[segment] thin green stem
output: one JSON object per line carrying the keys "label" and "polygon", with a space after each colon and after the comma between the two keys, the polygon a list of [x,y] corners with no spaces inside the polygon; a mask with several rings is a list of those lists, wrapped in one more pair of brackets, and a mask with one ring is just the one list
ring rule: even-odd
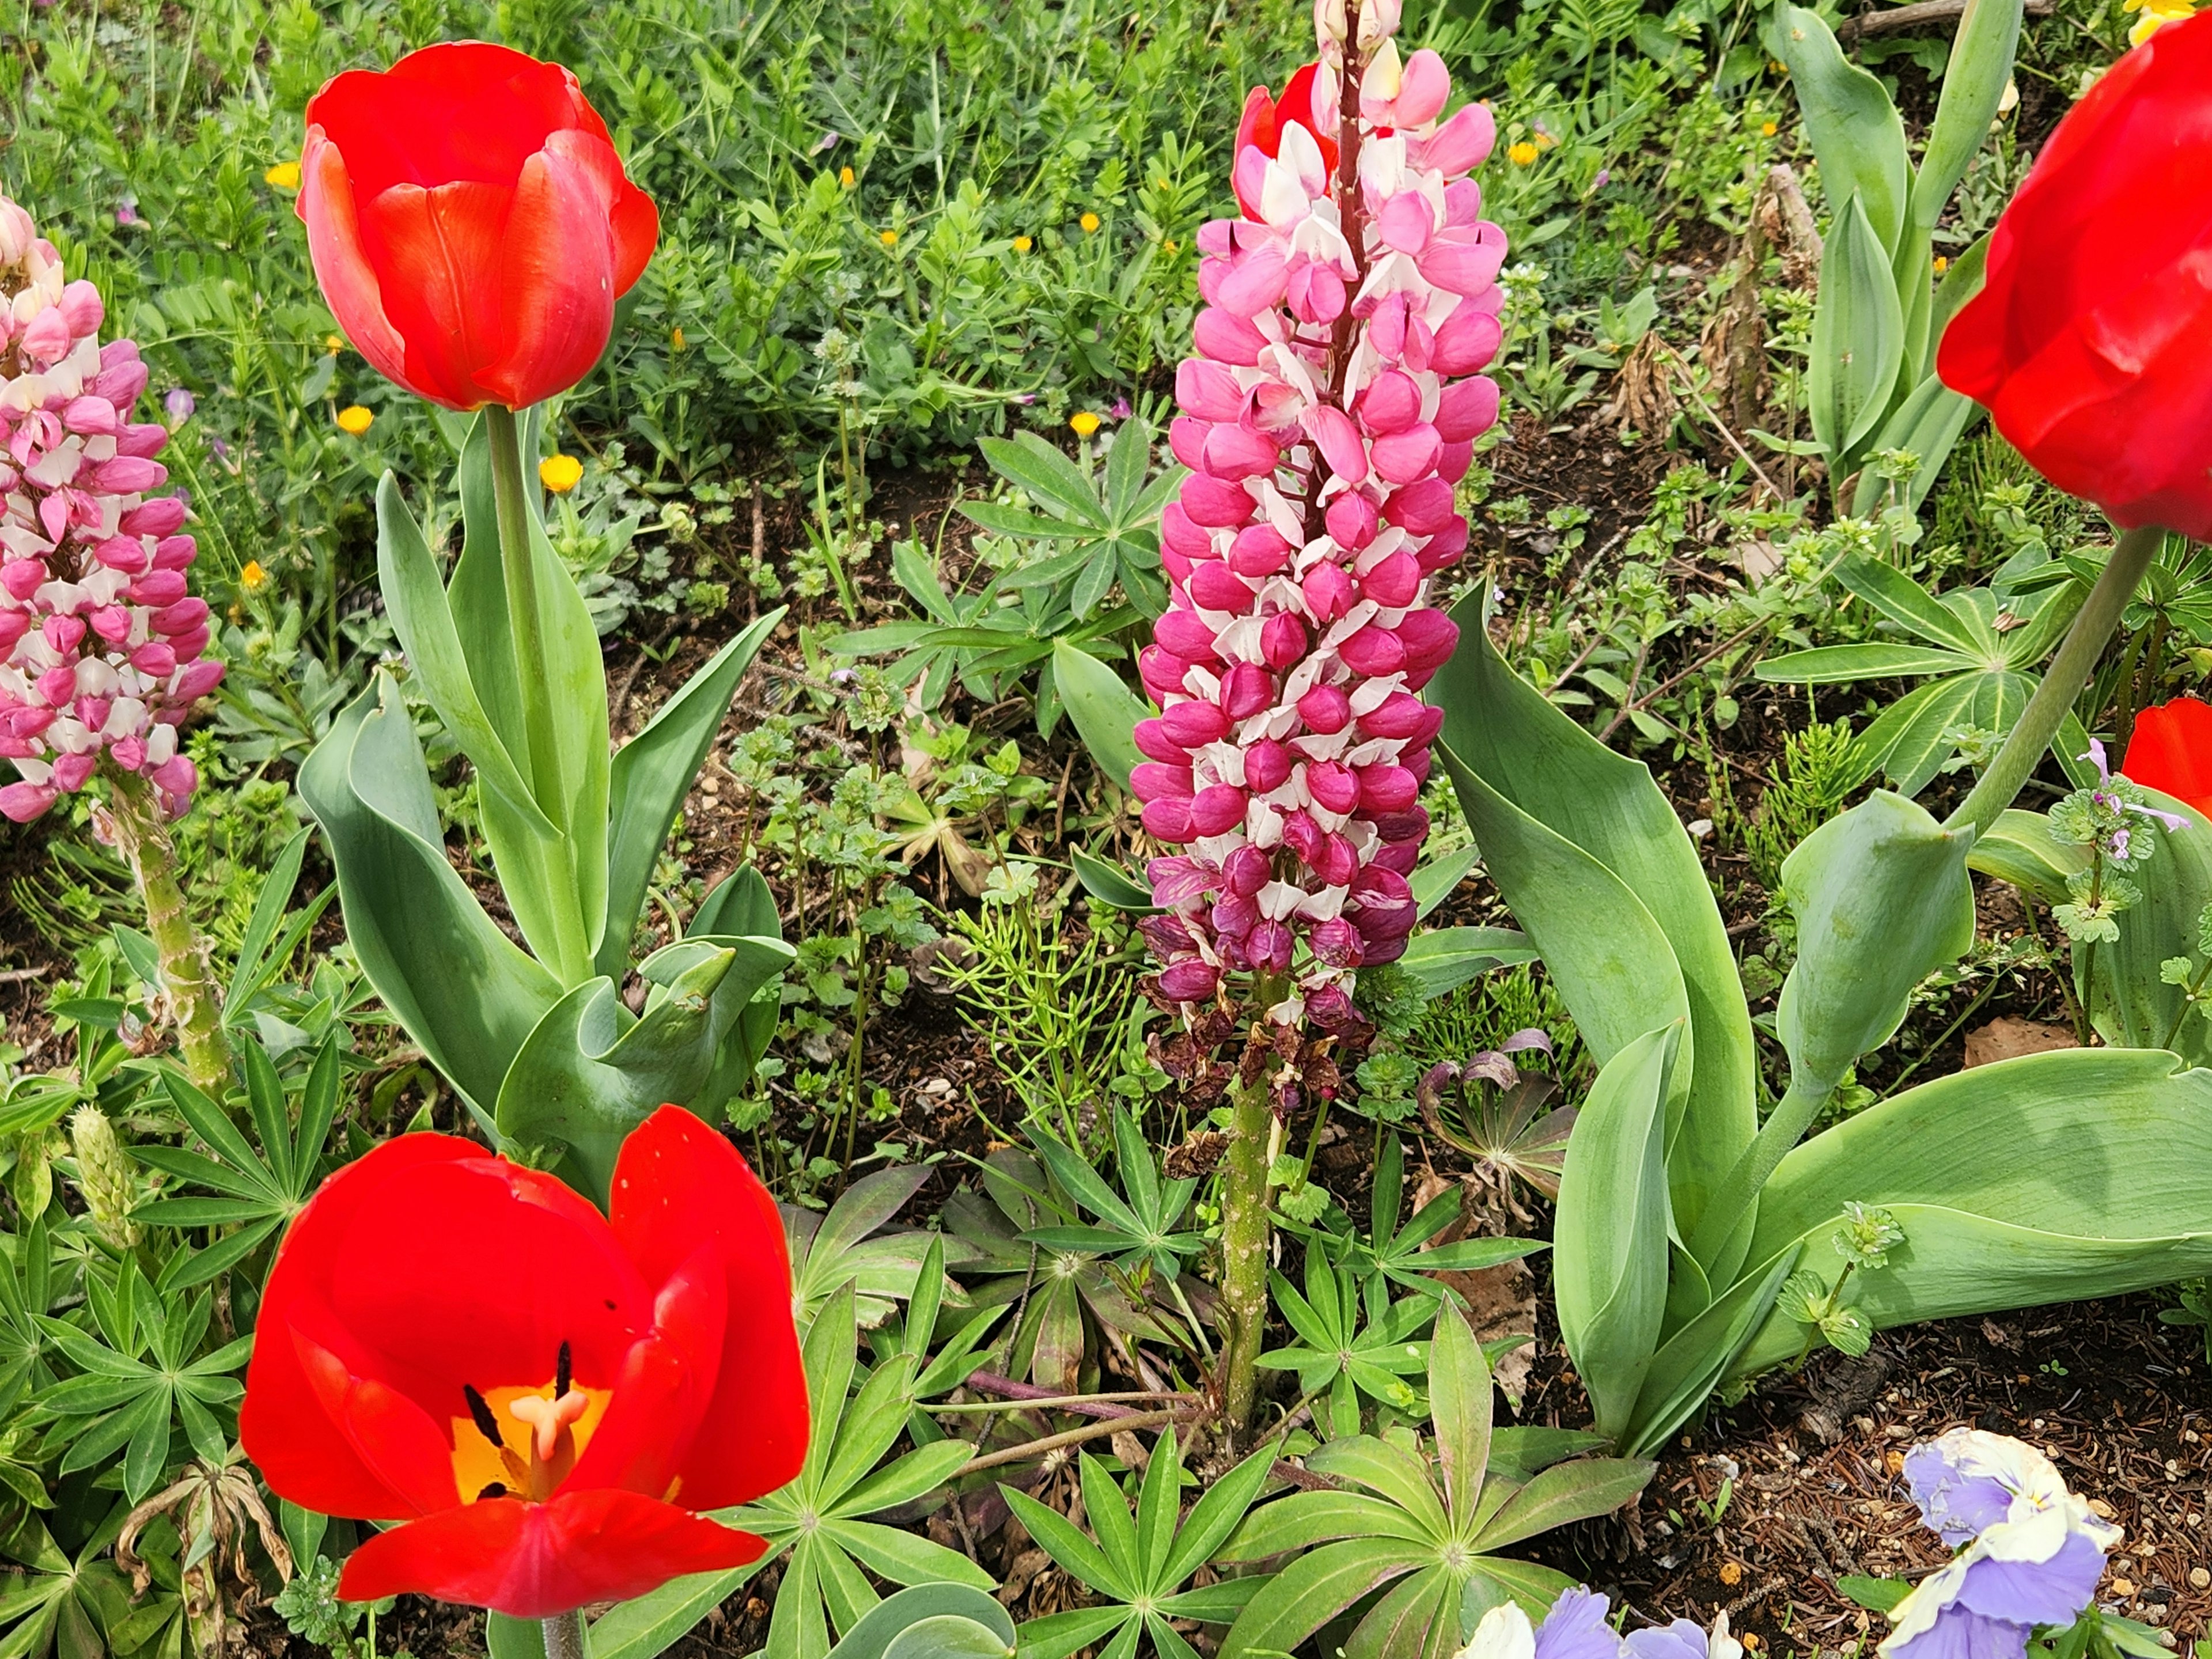
{"label": "thin green stem", "polygon": [[586,1644],[580,1612],[570,1612],[549,1617],[543,1621],[544,1644],[547,1659],[586,1659]]}
{"label": "thin green stem", "polygon": [[1807,1084],[1795,1079],[1753,1140],[1741,1155],[1708,1203],[1691,1241],[1691,1253],[1708,1271],[1733,1237],[1750,1207],[1784,1157],[1798,1143],[1833,1092],[1833,1084]]}
{"label": "thin green stem", "polygon": [[2161,547],[2166,532],[2158,527],[2142,527],[2125,532],[2070,626],[2050,667],[1990,767],[1943,827],[1950,830],[1971,826],[1978,835],[1985,832],[2014,799],[2040,763],[2054,735],[2082,690],[2148,567]]}
{"label": "thin green stem", "polygon": [[110,817],[115,842],[137,878],[160,963],[163,990],[176,1030],[186,1073],[193,1085],[220,1101],[228,1086],[232,1059],[222,1023],[222,1000],[204,945],[191,922],[178,880],[176,853],[161,807],[151,786],[138,774],[111,770]]}

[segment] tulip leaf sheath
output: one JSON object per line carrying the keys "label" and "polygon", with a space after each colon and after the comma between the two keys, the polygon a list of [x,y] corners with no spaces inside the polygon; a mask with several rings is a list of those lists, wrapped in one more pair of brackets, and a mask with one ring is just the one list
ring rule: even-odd
{"label": "tulip leaf sheath", "polygon": [[[1723,1382],[1796,1357],[1808,1329],[1775,1306],[1784,1277],[1814,1269],[1832,1284],[1844,1262],[1830,1246],[1847,1200],[1890,1210],[1907,1235],[1886,1267],[1853,1281],[1853,1306],[1876,1327],[2146,1288],[2212,1267],[2212,1197],[2200,1175],[2212,1152],[2212,1076],[2154,1050],[2080,1050],[1996,1064],[1910,1090],[1796,1146],[1844,1071],[1891,1035],[1911,988],[1972,942],[1967,859],[2033,885],[2063,883],[2066,860],[2029,813],[2006,813],[1984,837],[1942,825],[1900,797],[1881,794],[1815,832],[1785,867],[1801,945],[1779,1023],[1793,1062],[1793,1086],[1759,1133],[1747,1044],[1741,1067],[1707,1067],[1748,1020],[1740,984],[1691,842],[1643,768],[1610,751],[1507,670],[1473,620],[1430,694],[1446,707],[1447,762],[1486,864],[1602,1066],[1569,1146],[1555,1231],[1562,1327],[1607,1432],[1631,1454],[1659,1445]],[[2147,1029],[2164,1010],[2145,982],[2202,882],[2212,891],[2212,827],[2192,818],[2175,836],[2204,843],[2169,860],[2160,934],[2136,945],[2106,1018]],[[1668,1079],[1653,1060],[1686,1006],[1689,1026]],[[1663,1183],[1644,1160],[1662,1120]],[[1652,1321],[1655,1273],[1664,1273],[1663,1309]]]}

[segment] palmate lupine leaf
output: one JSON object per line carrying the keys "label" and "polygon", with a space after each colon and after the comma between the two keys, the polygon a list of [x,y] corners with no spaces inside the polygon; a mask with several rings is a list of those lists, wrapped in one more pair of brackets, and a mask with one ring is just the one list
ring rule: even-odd
{"label": "palmate lupine leaf", "polygon": [[[836,1293],[850,1285],[855,1293],[854,1316],[863,1328],[873,1328],[891,1314],[895,1304],[912,1297],[925,1261],[933,1246],[954,1264],[975,1260],[977,1253],[964,1242],[917,1230],[887,1230],[896,1213],[930,1176],[929,1168],[919,1165],[878,1171],[853,1182],[826,1213],[818,1214],[795,1206],[781,1206],[792,1257],[796,1316],[803,1331]],[[955,1304],[964,1302],[964,1291],[949,1285]]]}
{"label": "palmate lupine leaf", "polygon": [[1060,1514],[1021,1491],[1001,1485],[1002,1496],[1033,1539],[1064,1570],[1107,1603],[1046,1616],[1019,1627],[1021,1659],[1064,1659],[1083,1648],[1097,1647],[1102,1656],[1127,1659],[1146,1637],[1159,1659],[1197,1659],[1194,1649],[1169,1622],[1178,1619],[1218,1624],[1231,1623],[1266,1580],[1261,1576],[1232,1578],[1196,1589],[1182,1588],[1235,1531],[1265,1486],[1277,1450],[1273,1443],[1260,1449],[1204,1490],[1187,1516],[1181,1516],[1183,1464],[1173,1428],[1161,1434],[1135,1492],[1133,1510],[1103,1463],[1085,1453],[1080,1461],[1085,1512],[1096,1540]]}

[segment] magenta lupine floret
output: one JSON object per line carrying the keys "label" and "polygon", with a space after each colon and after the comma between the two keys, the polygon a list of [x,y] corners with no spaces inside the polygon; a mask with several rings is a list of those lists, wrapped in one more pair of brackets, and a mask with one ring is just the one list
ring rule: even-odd
{"label": "magenta lupine floret", "polygon": [[1351,974],[1401,955],[1417,916],[1409,878],[1429,824],[1419,802],[1442,714],[1416,695],[1455,648],[1457,627],[1428,602],[1432,578],[1462,556],[1469,535],[1453,489],[1499,409],[1497,384],[1480,373],[1499,348],[1504,234],[1480,216],[1480,189],[1467,174],[1489,154],[1495,131],[1488,109],[1470,104],[1443,120],[1450,78],[1435,52],[1396,54],[1397,0],[1367,0],[1348,21],[1344,0],[1318,0],[1319,62],[1294,76],[1279,106],[1261,88],[1248,101],[1233,171],[1242,217],[1210,222],[1200,233],[1196,354],[1179,365],[1170,447],[1191,473],[1164,515],[1161,544],[1172,598],[1138,667],[1160,714],[1135,728],[1145,760],[1131,778],[1150,834],[1185,851],[1153,860],[1148,871],[1163,914],[1146,926],[1166,998],[1193,1003],[1214,995],[1224,971],[1259,971],[1291,982],[1272,1017],[1347,1025]]}
{"label": "magenta lupine floret", "polygon": [[185,572],[197,554],[180,497],[155,495],[167,479],[157,457],[170,435],[165,424],[128,420],[149,375],[131,341],[98,342],[105,307],[91,282],[66,282],[58,255],[21,206],[0,197],[0,755],[12,763],[18,780],[0,787],[0,814],[26,822],[88,781],[101,758],[147,778],[172,816],[182,811],[198,781],[192,763],[179,750],[177,721],[222,678],[222,665],[201,659],[210,638],[207,605],[188,594]]}

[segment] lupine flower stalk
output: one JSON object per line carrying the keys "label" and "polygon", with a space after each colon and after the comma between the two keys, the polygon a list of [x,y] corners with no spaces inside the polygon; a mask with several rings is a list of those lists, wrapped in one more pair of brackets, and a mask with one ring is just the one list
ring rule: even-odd
{"label": "lupine flower stalk", "polygon": [[1231,176],[1239,214],[1202,228],[1194,355],[1180,364],[1171,448],[1191,471],[1162,521],[1162,556],[1172,597],[1138,666],[1160,714],[1134,729],[1144,761],[1131,777],[1150,834],[1183,850],[1152,860],[1148,872],[1160,911],[1142,925],[1162,967],[1155,994],[1186,1015],[1188,1045],[1205,1049],[1235,1024],[1225,980],[1261,1012],[1229,1086],[1233,1125],[1223,1176],[1221,1406],[1232,1429],[1249,1419],[1267,1308],[1267,1177],[1281,1120],[1303,1088],[1327,1097],[1335,1078],[1328,1043],[1362,1028],[1350,995],[1356,970],[1400,957],[1418,916],[1409,879],[1429,823],[1419,800],[1442,716],[1417,695],[1454,650],[1458,629],[1429,599],[1431,579],[1463,553],[1468,534],[1454,489],[1499,407],[1497,385],[1480,374],[1499,347],[1504,240],[1468,173],[1492,148],[1491,113],[1472,104],[1445,118],[1450,77],[1434,51],[1398,56],[1399,0],[1316,0],[1318,56],[1275,97],[1255,88],[1240,121]]}
{"label": "lupine flower stalk", "polygon": [[188,594],[186,572],[197,555],[181,495],[156,494],[167,480],[157,457],[170,436],[165,423],[130,420],[149,372],[131,340],[98,341],[105,306],[91,282],[66,280],[58,255],[21,206],[0,196],[0,751],[17,776],[0,788],[0,815],[25,823],[85,787],[106,762],[112,789],[94,827],[131,861],[161,959],[165,993],[193,1082],[219,1091],[229,1074],[219,998],[179,888],[165,821],[182,814],[198,781],[194,764],[179,748],[178,723],[222,678],[223,665],[202,657],[210,636],[206,603]]}
{"label": "lupine flower stalk", "polygon": [[179,750],[177,722],[222,677],[222,665],[201,658],[210,637],[206,603],[188,594],[185,573],[197,554],[179,496],[157,495],[167,476],[156,457],[170,436],[164,423],[128,419],[148,378],[136,344],[127,340],[98,343],[105,307],[93,283],[65,281],[59,258],[21,205],[0,197],[0,755],[12,763],[18,779],[0,787],[0,814],[23,823],[86,785],[104,757],[122,772],[143,776],[169,817],[181,813],[198,781],[192,762]]}
{"label": "lupine flower stalk", "polygon": [[1456,626],[1429,602],[1431,578],[1461,557],[1469,535],[1453,490],[1499,406],[1497,384],[1480,373],[1499,347],[1504,234],[1481,217],[1481,191],[1468,174],[1492,148],[1494,123],[1480,104],[1442,118],[1451,87],[1443,59],[1425,48],[1401,62],[1393,40],[1400,0],[1318,0],[1319,60],[1293,75],[1279,101],[1255,88],[1240,125],[1232,176],[1241,214],[1203,229],[1195,354],[1180,364],[1171,447],[1192,472],[1163,518],[1163,557],[1173,595],[1139,669],[1161,713],[1135,729],[1144,763],[1132,779],[1149,833],[1186,850],[1154,860],[1148,872],[1163,913],[1147,926],[1164,998],[1188,1005],[1212,999],[1226,973],[1261,975],[1274,1022],[1349,1028],[1352,973],[1401,956],[1417,915],[1408,879],[1429,823],[1419,800],[1442,715],[1416,695],[1455,648]]}

